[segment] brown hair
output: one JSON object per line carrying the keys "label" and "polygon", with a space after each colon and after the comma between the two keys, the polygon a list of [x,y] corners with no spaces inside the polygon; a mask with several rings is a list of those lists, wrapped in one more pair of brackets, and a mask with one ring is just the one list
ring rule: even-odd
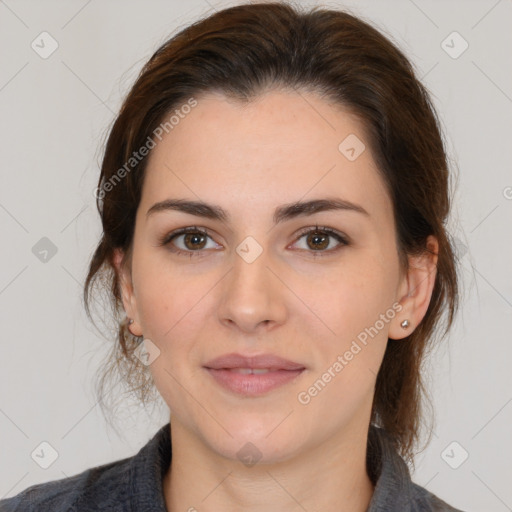
{"label": "brown hair", "polygon": [[426,252],[426,238],[433,234],[439,243],[436,279],[429,307],[422,321],[407,338],[399,341],[389,340],[376,383],[371,422],[386,429],[402,456],[413,464],[413,448],[418,440],[423,413],[422,398],[428,398],[421,376],[422,362],[444,317],[446,321],[443,338],[451,327],[458,305],[458,284],[456,259],[445,224],[450,208],[448,165],[439,121],[426,89],[418,80],[408,59],[391,41],[368,23],[346,12],[315,7],[306,12],[290,4],[266,2],[240,5],[222,10],[183,29],[159,48],[144,66],[122,106],[109,134],[102,164],[97,204],[104,232],[93,255],[84,287],[85,308],[91,320],[89,302],[91,289],[98,280],[112,307],[118,338],[101,376],[97,390],[103,404],[105,382],[116,372],[144,404],[155,388],[150,373],[133,355],[138,341],[127,334],[117,274],[113,262],[114,248],[120,248],[127,254],[123,264],[130,265],[136,212],[140,201],[147,158],[137,161],[127,173],[126,165],[135,151],[142,147],[170,112],[202,92],[220,91],[227,97],[247,102],[273,87],[312,91],[356,114],[366,127],[368,142],[393,203],[402,272],[407,270],[407,255]]}

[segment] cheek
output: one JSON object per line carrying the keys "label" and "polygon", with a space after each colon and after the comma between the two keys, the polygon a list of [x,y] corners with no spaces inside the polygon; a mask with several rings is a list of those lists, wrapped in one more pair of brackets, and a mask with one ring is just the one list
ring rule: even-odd
{"label": "cheek", "polygon": [[338,376],[333,387],[340,386],[351,386],[362,383],[371,384],[375,378],[381,363],[387,343],[390,323],[397,313],[393,307],[394,299],[393,293],[396,285],[392,272],[383,273],[382,266],[373,261],[360,261],[357,267],[347,268],[340,272],[335,279],[331,279],[327,292],[317,299],[318,315],[329,328],[326,335],[316,335],[318,353],[321,357],[321,363],[316,370],[321,374],[327,371],[338,360],[338,356],[342,357],[343,370],[337,372],[331,369]]}
{"label": "cheek", "polygon": [[[183,393],[183,386],[199,377],[205,378],[197,374],[202,370],[199,363],[204,357],[204,344],[199,343],[200,340],[211,340],[202,334],[209,317],[208,305],[210,301],[205,289],[206,278],[187,279],[187,282],[160,274],[148,272],[137,298],[144,336],[150,340],[156,347],[155,351],[158,355],[149,367],[156,387],[166,402],[179,410],[188,400],[188,395]],[[187,405],[193,407],[193,402]]]}
{"label": "cheek", "polygon": [[310,399],[312,407],[306,407],[307,414],[318,415],[323,414],[325,410],[336,410],[336,414],[346,417],[352,416],[362,404],[371,399],[377,375],[387,346],[389,325],[395,313],[386,299],[386,294],[377,292],[380,283],[375,279],[371,281],[374,287],[362,287],[361,281],[341,286],[336,293],[330,293],[323,309],[323,318],[325,322],[335,334],[323,335],[316,334],[314,355],[318,357],[313,371],[304,388],[305,400]]}
{"label": "cheek", "polygon": [[172,266],[169,259],[161,249],[150,248],[146,251],[142,250],[138,256],[137,265],[133,270],[133,276],[136,293],[137,308],[140,314],[143,327],[144,335],[149,338],[155,338],[160,344],[165,345],[168,339],[172,339],[177,331],[190,324],[190,317],[197,314],[197,311],[201,309],[200,302],[203,295],[208,288],[207,277],[202,278],[186,276],[177,266]]}
{"label": "cheek", "polygon": [[393,294],[395,285],[388,271],[387,275],[380,268],[361,261],[356,267],[343,269],[336,277],[330,280],[325,292],[319,295],[316,302],[320,305],[320,309],[334,332],[343,338],[356,336],[359,332],[372,325],[391,307],[394,296]]}

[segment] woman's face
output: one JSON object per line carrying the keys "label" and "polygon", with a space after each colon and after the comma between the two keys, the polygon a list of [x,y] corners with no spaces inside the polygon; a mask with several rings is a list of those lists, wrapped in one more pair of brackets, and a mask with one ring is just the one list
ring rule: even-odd
{"label": "woman's face", "polygon": [[[374,163],[360,121],[311,93],[273,91],[244,106],[215,93],[195,98],[198,104],[180,117],[151,151],[135,228],[131,273],[126,275],[123,298],[128,317],[133,318],[132,332],[143,335],[154,358],[150,366],[157,388],[171,410],[171,418],[216,453],[236,459],[253,443],[263,461],[284,460],[341,435],[354,435],[368,426],[376,378],[389,337],[401,338],[409,334],[398,326],[405,317],[412,323],[423,311],[406,310],[407,279],[400,277],[392,205]],[[268,363],[269,373],[248,375],[235,370],[209,370],[207,364],[217,357],[234,353],[244,356],[271,355],[287,359],[303,369],[294,371]],[[226,218],[216,219],[207,206],[186,211],[152,207],[158,202],[179,200],[208,204],[217,214],[221,208]],[[319,200],[351,202],[355,208],[288,207]],[[159,242],[181,228],[196,228],[195,234],[180,234],[163,246]]]}

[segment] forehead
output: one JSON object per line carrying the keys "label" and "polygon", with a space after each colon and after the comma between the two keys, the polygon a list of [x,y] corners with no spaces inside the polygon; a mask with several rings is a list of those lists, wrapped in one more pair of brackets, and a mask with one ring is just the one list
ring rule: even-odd
{"label": "forehead", "polygon": [[171,198],[200,199],[204,201],[222,205],[236,217],[248,211],[266,216],[278,205],[304,199],[335,195],[362,205],[377,221],[391,211],[391,203],[370,151],[363,124],[356,116],[310,92],[270,91],[245,104],[227,98],[222,94],[210,93],[195,97],[198,104],[179,117],[150,153],[140,207],[145,212],[156,202]]}

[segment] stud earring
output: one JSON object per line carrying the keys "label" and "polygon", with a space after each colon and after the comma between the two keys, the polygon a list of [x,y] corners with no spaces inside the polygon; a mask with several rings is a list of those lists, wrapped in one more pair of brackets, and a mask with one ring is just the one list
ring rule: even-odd
{"label": "stud earring", "polygon": [[127,318],[128,322],[127,323],[128,325],[127,330],[129,334],[130,335],[140,343],[143,341],[143,336],[138,336],[132,333],[130,329],[129,330],[129,325],[133,324],[135,320]]}
{"label": "stud earring", "polygon": [[409,320],[405,319],[407,320],[405,320],[400,324],[402,328],[407,329],[409,326],[410,325]]}

